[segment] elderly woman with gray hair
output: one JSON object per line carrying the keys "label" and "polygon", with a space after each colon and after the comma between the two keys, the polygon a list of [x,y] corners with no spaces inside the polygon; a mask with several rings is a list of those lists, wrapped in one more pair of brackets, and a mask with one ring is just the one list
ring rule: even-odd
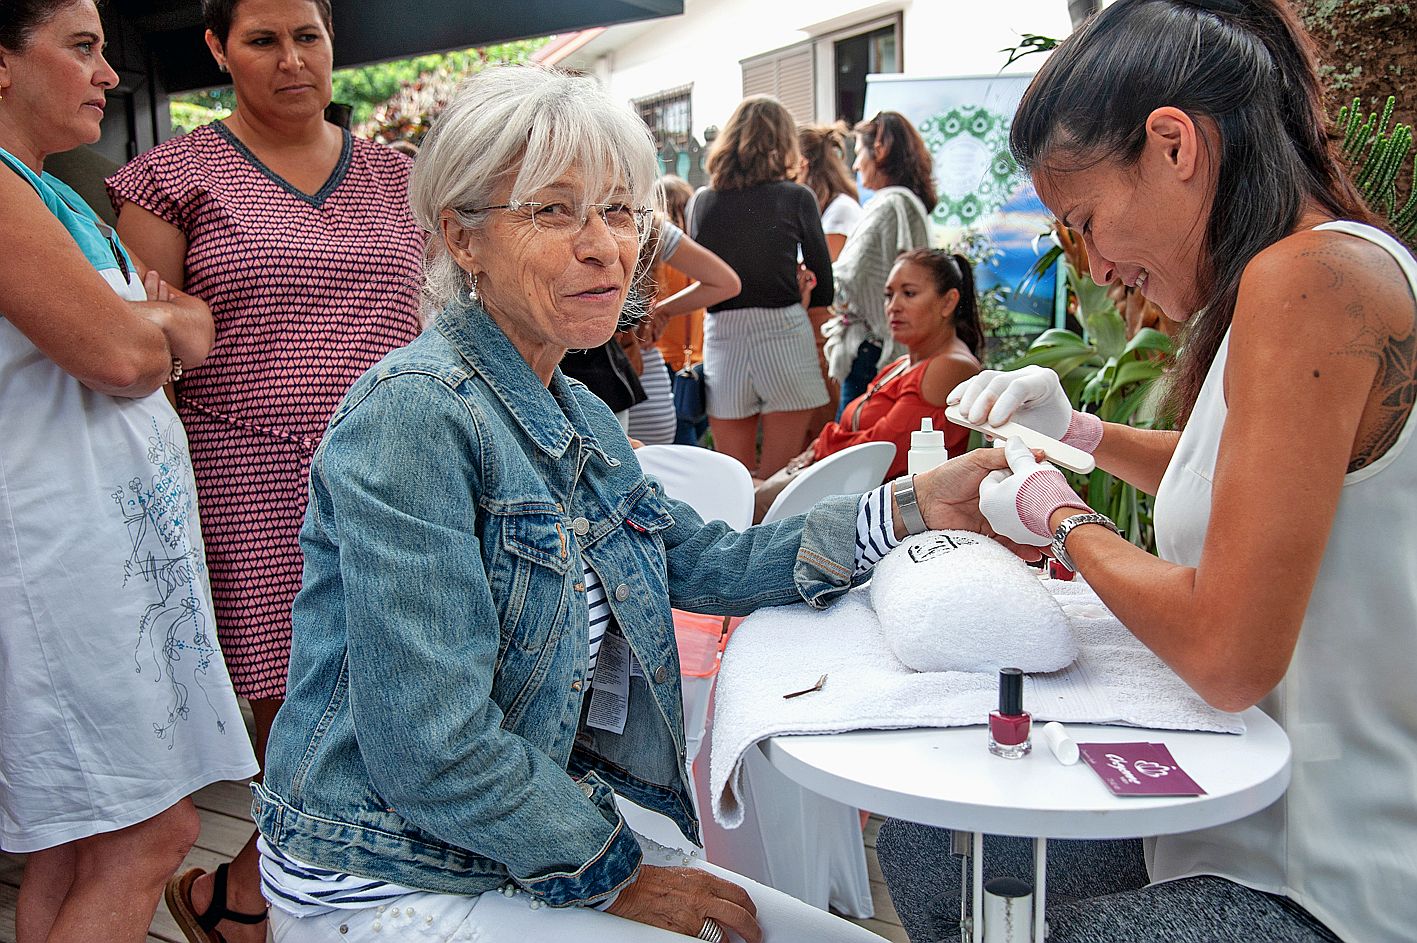
{"label": "elderly woman with gray hair", "polygon": [[314,456],[288,693],[271,732],[264,782],[254,786],[264,885],[276,943],[396,938],[660,941],[683,939],[869,941],[872,934],[776,892],[635,836],[616,809],[617,794],[671,818],[690,839],[699,834],[686,775],[680,683],[669,605],[728,615],[791,602],[825,606],[864,573],[883,548],[923,526],[979,528],[977,484],[1003,461],[981,450],[899,488],[829,500],[808,515],[740,533],[701,519],[646,478],[609,408],[557,369],[565,350],[601,345],[616,331],[645,235],[657,168],[644,124],[592,81],[534,68],[501,67],[484,71],[463,86],[422,148],[409,189],[414,216],[432,233],[425,290],[438,313],[416,342],[389,355],[351,388]]}

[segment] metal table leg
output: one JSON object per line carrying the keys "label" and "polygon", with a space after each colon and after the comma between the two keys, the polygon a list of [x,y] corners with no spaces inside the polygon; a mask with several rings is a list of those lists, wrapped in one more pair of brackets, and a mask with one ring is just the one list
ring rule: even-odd
{"label": "metal table leg", "polygon": [[971,835],[973,848],[972,861],[972,912],[971,943],[982,943],[984,938],[983,927],[983,871],[984,835],[980,832],[975,832]]}
{"label": "metal table leg", "polygon": [[1043,943],[1047,933],[1045,914],[1046,902],[1047,838],[1034,838],[1034,875],[1033,928],[1032,937],[1033,943]]}

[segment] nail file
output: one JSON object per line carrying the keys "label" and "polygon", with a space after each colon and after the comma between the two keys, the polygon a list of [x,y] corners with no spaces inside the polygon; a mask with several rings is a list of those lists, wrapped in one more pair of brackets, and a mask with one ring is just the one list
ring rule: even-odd
{"label": "nail file", "polygon": [[946,407],[945,415],[951,422],[970,429],[979,431],[996,439],[1020,438],[1030,448],[1043,451],[1049,460],[1072,471],[1084,474],[1090,473],[1096,468],[1093,456],[1082,450],[1054,439],[1012,420],[997,426],[974,423],[967,420],[957,404]]}

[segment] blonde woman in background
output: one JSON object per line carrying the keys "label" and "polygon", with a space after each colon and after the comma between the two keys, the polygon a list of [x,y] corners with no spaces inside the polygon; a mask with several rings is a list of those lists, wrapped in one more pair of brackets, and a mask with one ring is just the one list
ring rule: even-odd
{"label": "blonde woman in background", "polygon": [[[709,417],[716,449],[737,458],[752,472],[778,469],[800,451],[813,411],[829,399],[818,365],[812,327],[800,299],[798,255],[816,280],[809,299],[810,307],[829,304],[833,290],[831,263],[814,193],[788,178],[798,172],[799,156],[796,127],[789,112],[773,97],[755,96],[745,99],[730,116],[708,159],[711,186],[697,194],[689,213],[690,236],[728,263],[742,281],[741,293],[710,308],[705,322],[705,357]],[[756,452],[761,418],[763,450],[761,460]]]}

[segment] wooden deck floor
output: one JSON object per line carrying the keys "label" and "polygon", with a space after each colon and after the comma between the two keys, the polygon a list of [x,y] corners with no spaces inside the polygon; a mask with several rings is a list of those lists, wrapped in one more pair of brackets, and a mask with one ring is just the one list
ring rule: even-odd
{"label": "wooden deck floor", "polygon": [[[218,783],[199,792],[195,798],[202,817],[201,835],[182,867],[198,866],[208,870],[232,856],[245,842],[254,828],[249,818],[250,792],[244,785],[236,783]],[[875,838],[881,821],[873,816],[865,831],[869,871],[876,914],[875,919],[854,921],[888,940],[906,943],[907,939],[886,891],[874,850]],[[0,943],[15,943],[14,914],[23,862],[22,856],[0,854]],[[185,943],[185,939],[163,905],[159,905],[148,938],[149,943]]]}

